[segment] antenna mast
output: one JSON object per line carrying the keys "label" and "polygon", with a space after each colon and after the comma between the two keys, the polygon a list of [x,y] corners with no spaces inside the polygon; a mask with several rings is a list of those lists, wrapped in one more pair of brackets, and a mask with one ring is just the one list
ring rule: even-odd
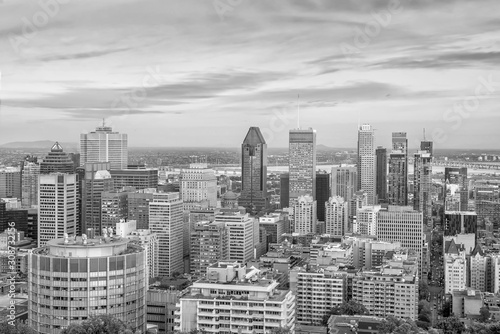
{"label": "antenna mast", "polygon": [[300,96],[298,93],[297,106],[297,128],[300,129],[300,106],[299,102]]}
{"label": "antenna mast", "polygon": [[425,128],[423,129],[424,141],[426,141],[426,132]]}

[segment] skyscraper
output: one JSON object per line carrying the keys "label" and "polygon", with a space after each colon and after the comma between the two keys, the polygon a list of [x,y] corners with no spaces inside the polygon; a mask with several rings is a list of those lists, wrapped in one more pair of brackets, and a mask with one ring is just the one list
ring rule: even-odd
{"label": "skyscraper", "polygon": [[78,206],[77,195],[77,179],[76,174],[54,173],[46,175],[40,175],[39,186],[38,229],[38,246],[42,247],[50,240],[64,237],[64,234],[74,235],[78,232],[77,204]]}
{"label": "skyscraper", "polygon": [[444,194],[444,211],[468,211],[468,172],[467,168],[445,167],[445,177],[444,181],[445,185]]}
{"label": "skyscraper", "polygon": [[289,184],[290,180],[289,177],[289,173],[285,173],[280,175],[280,204],[281,208],[285,208],[289,207],[290,202],[289,199],[290,192],[289,191]]}
{"label": "skyscraper", "polygon": [[209,222],[205,221],[196,223],[193,230],[190,234],[190,273],[195,277],[200,278],[205,276],[207,271],[207,267],[214,263],[228,259],[228,232],[224,222]]}
{"label": "skyscraper", "polygon": [[179,193],[156,193],[153,193],[153,200],[149,204],[149,229],[158,235],[158,241],[160,246],[158,254],[158,272],[160,277],[169,277],[176,272],[181,273],[184,271],[183,256],[183,228],[182,201],[179,197]]}
{"label": "skyscraper", "polygon": [[38,181],[40,173],[40,166],[39,164],[27,161],[24,161],[22,171],[22,203],[23,207],[29,208],[38,204]]}
{"label": "skyscraper", "polygon": [[421,150],[414,154],[414,188],[413,205],[414,209],[423,213],[424,223],[431,226],[432,222],[432,164],[431,166],[433,155],[432,142],[424,141],[421,144]]}
{"label": "skyscraper", "polygon": [[80,149],[81,155],[80,160],[82,165],[89,162],[109,162],[111,170],[123,169],[127,168],[128,160],[128,143],[127,134],[121,134],[117,132],[113,132],[111,127],[108,127],[103,124],[103,126],[97,127],[95,131],[87,134],[80,134]]}
{"label": "skyscraper", "polygon": [[214,170],[207,168],[207,164],[191,164],[189,169],[182,169],[180,176],[180,187],[181,199],[183,200],[184,210],[213,207],[217,207],[217,179]]}
{"label": "skyscraper", "polygon": [[256,211],[260,211],[267,208],[268,204],[267,187],[267,145],[259,127],[250,127],[242,145],[242,191],[239,200],[239,204],[247,209],[248,212]]}
{"label": "skyscraper", "polygon": [[387,150],[380,146],[376,150],[376,192],[379,203],[385,203],[387,200]]}
{"label": "skyscraper", "polygon": [[338,167],[332,167],[331,186],[331,197],[339,196],[343,198],[347,201],[351,200],[357,190],[358,186],[358,176],[356,167],[349,167],[342,166]]}
{"label": "skyscraper", "polygon": [[357,166],[358,170],[358,189],[367,192],[368,204],[372,205],[376,203],[376,177],[375,172],[376,172],[375,149],[375,141],[374,130],[368,123],[360,126],[358,133],[358,162]]}
{"label": "skyscraper", "polygon": [[348,229],[348,206],[347,202],[341,197],[331,197],[325,204],[326,210],[325,225],[326,229],[326,233],[337,237],[344,236]]}
{"label": "skyscraper", "polygon": [[314,199],[316,195],[316,131],[311,128],[307,130],[296,129],[290,130],[289,135],[289,189],[290,193],[289,197],[290,207],[294,205],[292,204],[301,196],[309,195]]}
{"label": "skyscraper", "polygon": [[316,199],[318,204],[317,209],[317,217],[318,221],[325,222],[325,205],[330,197],[330,175],[325,172],[318,172],[316,176]]}
{"label": "skyscraper", "polygon": [[16,198],[20,201],[22,197],[21,178],[21,172],[20,168],[16,167],[0,167],[0,198]]}
{"label": "skyscraper", "polygon": [[407,182],[408,176],[408,142],[405,132],[394,132],[392,135],[392,148],[389,159],[388,190],[388,203],[391,205],[395,205],[406,206],[408,203],[408,186]]}
{"label": "skyscraper", "polygon": [[122,220],[128,219],[128,199],[129,191],[119,191],[114,190],[102,192],[101,198],[101,226],[106,228],[113,227]]}
{"label": "skyscraper", "polygon": [[87,228],[92,228],[99,233],[102,229],[101,220],[102,205],[101,201],[103,192],[109,191],[113,190],[113,180],[109,172],[110,165],[109,162],[103,162],[99,163],[85,163],[85,175],[82,181],[82,206],[81,210],[82,216],[82,231],[86,231]]}
{"label": "skyscraper", "polygon": [[40,164],[40,174],[61,173],[68,173],[70,174],[75,173],[76,167],[73,161],[69,155],[63,151],[62,147],[57,141],[52,147],[50,151]]}
{"label": "skyscraper", "polygon": [[228,213],[224,214],[219,214],[215,216],[215,223],[225,223],[229,245],[227,250],[228,252],[228,261],[237,261],[241,263],[245,263],[254,257],[254,246],[258,243],[259,235],[258,222],[248,214],[232,213]]}
{"label": "skyscraper", "polygon": [[110,173],[114,181],[114,189],[119,190],[125,187],[133,187],[137,189],[137,190],[149,188],[158,188],[158,169],[154,168],[147,168],[143,167],[137,168],[130,168],[126,167],[128,168],[117,170],[110,170]]}
{"label": "skyscraper", "polygon": [[295,233],[304,234],[316,233],[317,217],[317,203],[312,196],[300,196],[293,206],[293,210],[294,230]]}

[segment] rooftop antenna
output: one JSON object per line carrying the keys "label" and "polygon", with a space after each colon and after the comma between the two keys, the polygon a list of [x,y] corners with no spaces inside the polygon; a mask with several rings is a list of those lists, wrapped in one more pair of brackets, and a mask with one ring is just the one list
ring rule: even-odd
{"label": "rooftop antenna", "polygon": [[105,126],[105,118],[102,119],[103,123],[102,122],[103,126],[104,128]]}
{"label": "rooftop antenna", "polygon": [[424,141],[426,141],[426,131],[424,127],[423,129]]}
{"label": "rooftop antenna", "polygon": [[298,129],[300,129],[300,106],[299,102],[300,96],[298,93],[297,106],[297,121]]}

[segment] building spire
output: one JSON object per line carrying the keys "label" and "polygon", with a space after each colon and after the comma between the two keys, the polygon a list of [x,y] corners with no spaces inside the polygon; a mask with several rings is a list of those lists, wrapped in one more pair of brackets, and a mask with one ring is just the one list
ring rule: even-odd
{"label": "building spire", "polygon": [[299,102],[300,96],[298,93],[297,106],[297,128],[300,129],[300,104]]}

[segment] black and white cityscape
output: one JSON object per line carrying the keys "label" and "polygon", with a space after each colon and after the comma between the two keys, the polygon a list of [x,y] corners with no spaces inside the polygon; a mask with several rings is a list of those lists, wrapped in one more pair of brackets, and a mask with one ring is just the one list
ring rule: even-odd
{"label": "black and white cityscape", "polygon": [[500,334],[500,101],[500,2],[494,0],[462,1],[370,0],[274,0],[106,0],[0,0],[0,334]]}

